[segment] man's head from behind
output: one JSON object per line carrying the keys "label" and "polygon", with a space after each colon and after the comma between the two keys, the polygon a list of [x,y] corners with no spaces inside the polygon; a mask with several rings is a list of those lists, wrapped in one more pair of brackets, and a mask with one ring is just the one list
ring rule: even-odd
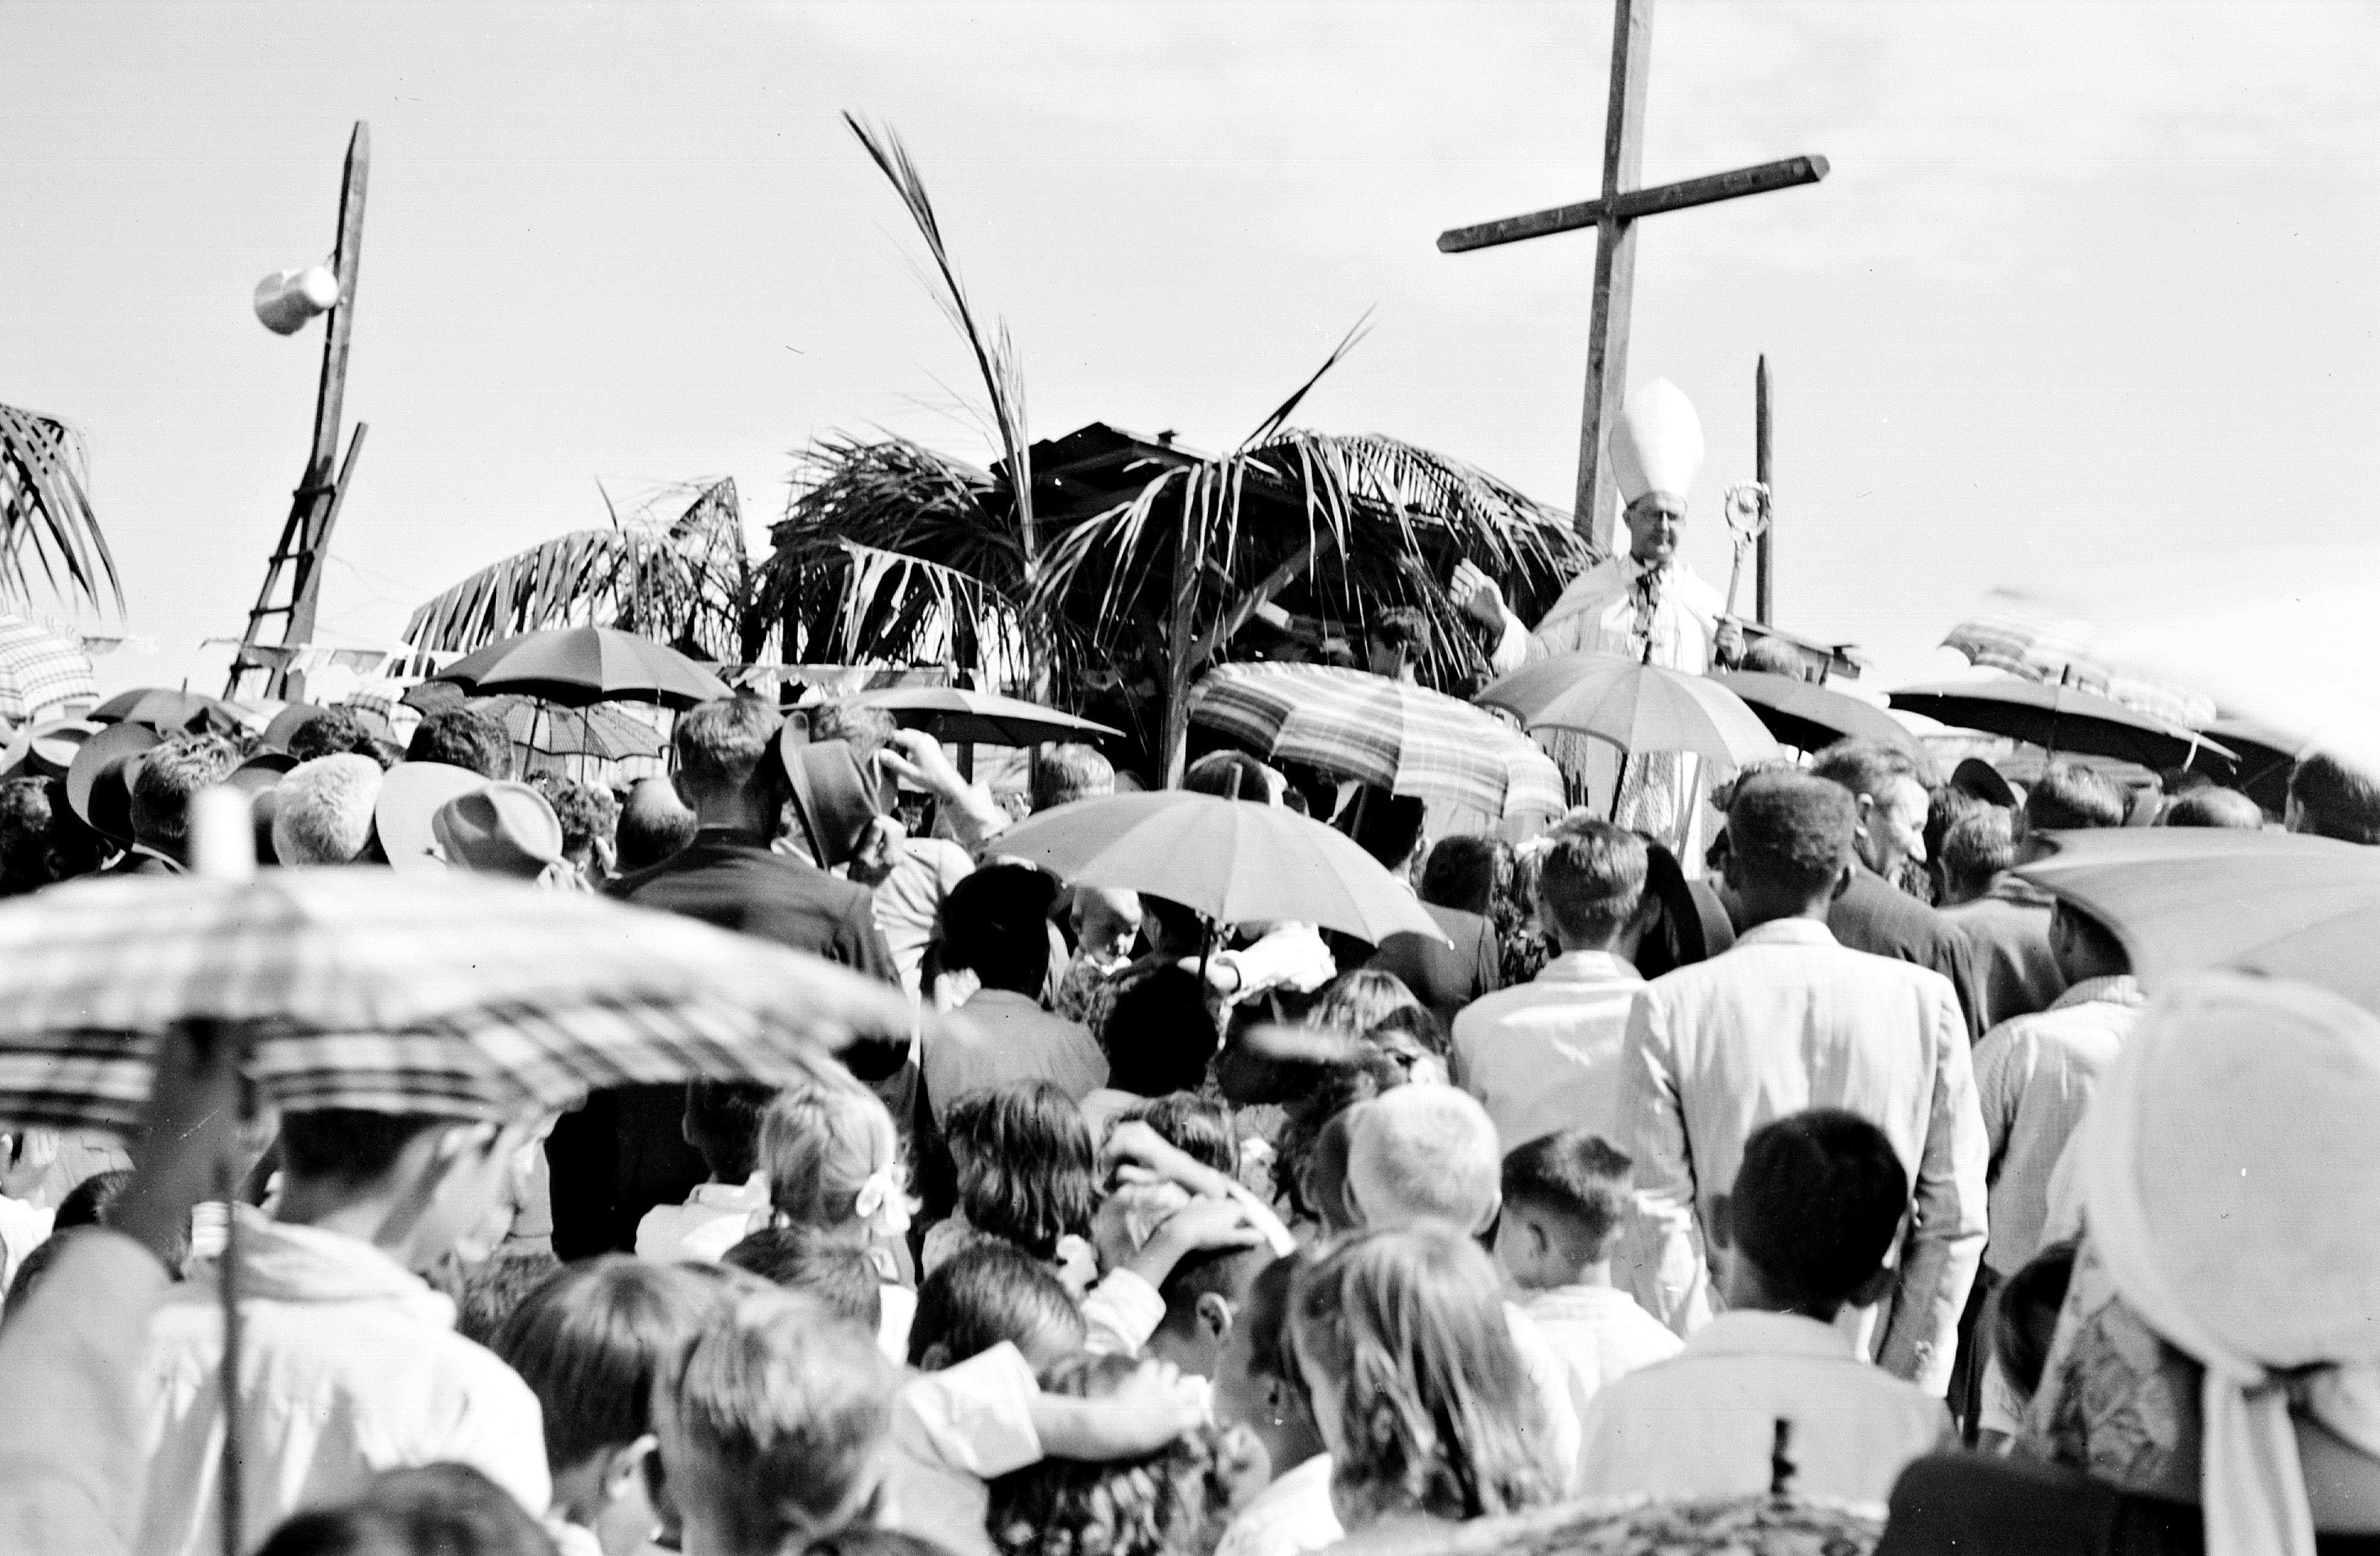
{"label": "man's head from behind", "polygon": [[812,741],[843,741],[851,747],[853,759],[866,771],[877,753],[892,743],[900,727],[891,711],[869,704],[847,700],[829,701],[808,709]]}
{"label": "man's head from behind", "polygon": [[1042,747],[1031,776],[1031,806],[1036,812],[1077,800],[1111,796],[1116,790],[1115,770],[1108,759],[1092,747],[1078,743],[1063,743]]}
{"label": "man's head from behind", "polygon": [[2265,827],[2265,814],[2254,799],[2240,791],[2209,784],[2194,788],[2169,800],[2157,823],[2168,827],[2257,831]]}
{"label": "man's head from behind", "polygon": [[1645,889],[1651,864],[1646,845],[1636,834],[1597,820],[1565,824],[1548,834],[1538,869],[1537,897],[1539,918],[1564,951],[1615,950],[1623,956],[1633,956],[1632,928],[1638,936],[1650,919],[1645,908]]}
{"label": "man's head from behind", "polygon": [[406,754],[407,761],[434,761],[473,772],[492,780],[510,779],[514,766],[511,739],[503,723],[487,714],[465,708],[451,708],[427,716],[414,731]]}
{"label": "man's head from behind", "polygon": [[1956,905],[1974,901],[1988,893],[1998,877],[2015,864],[2016,851],[2013,812],[1997,806],[1980,806],[1962,814],[1950,823],[1942,842],[1942,862],[1948,904]]}
{"label": "man's head from behind", "polygon": [[1466,1234],[1481,1234],[1494,1218],[1500,1200],[1500,1153],[1495,1126],[1480,1103],[1464,1092],[1445,1086],[1404,1086],[1379,1095],[1356,1113],[1351,1124],[1345,1193],[1351,1211],[1368,1230],[1401,1228],[1427,1219],[1447,1222]]}
{"label": "man's head from behind", "polygon": [[1418,893],[1425,903],[1484,916],[1491,912],[1500,877],[1508,872],[1507,856],[1499,840],[1488,835],[1465,833],[1442,837],[1430,848],[1418,882]]}
{"label": "man's head from behind", "polygon": [[615,860],[620,873],[631,873],[662,862],[684,849],[693,839],[699,826],[695,812],[681,799],[671,779],[650,777],[635,784],[615,825]]}
{"label": "man's head from behind", "polygon": [[1782,918],[1824,913],[1826,906],[1847,886],[1851,877],[1857,814],[1852,794],[1841,784],[1796,772],[1766,772],[1737,784],[1729,810],[1727,882],[1740,904],[1746,926]]}
{"label": "man's head from behind", "polygon": [[285,1177],[279,1219],[307,1225],[334,1218],[411,1270],[426,1270],[489,1216],[509,1187],[514,1158],[537,1137],[537,1123],[528,1121],[507,1125],[349,1110],[321,1110],[285,1114],[279,1131]]}
{"label": "man's head from behind", "polygon": [[[2022,811],[2024,838],[2044,832],[2122,827],[2130,808],[2124,790],[2111,779],[2077,762],[2051,761],[2027,794]],[[2028,858],[2037,857],[2038,850],[2023,846],[2019,851]]]}
{"label": "man's head from behind", "polygon": [[1502,1265],[1524,1289],[1548,1289],[1585,1282],[1600,1265],[1606,1267],[1633,1206],[1631,1159],[1588,1130],[1567,1130],[1529,1141],[1506,1155],[1501,1171],[1503,1214],[1499,1224],[1496,1251]]}
{"label": "man's head from behind", "polygon": [[968,1359],[1004,1342],[1013,1344],[1036,1371],[1082,1348],[1087,1334],[1083,1318],[1067,1288],[1049,1268],[1011,1245],[986,1241],[965,1248],[942,1262],[922,1282],[908,1339],[907,1358],[911,1366],[931,1372]]}
{"label": "man's head from behind", "polygon": [[1893,1273],[1885,1264],[1909,1207],[1908,1174],[1888,1138],[1869,1121],[1840,1109],[1815,1109],[1779,1119],[1755,1131],[1747,1142],[1732,1189],[1715,1208],[1715,1239],[1732,1250],[1726,1293],[1730,1307],[1796,1313],[1829,1323],[1843,1306],[1869,1306],[1888,1290]]}
{"label": "man's head from behind", "polygon": [[1022,865],[994,865],[975,871],[953,886],[942,904],[939,927],[945,969],[974,971],[985,988],[1038,995],[1046,978],[1050,949],[1048,916],[1058,889],[1050,875]]}
{"label": "man's head from behind", "polygon": [[199,792],[221,783],[239,761],[237,751],[228,740],[214,735],[186,734],[173,736],[144,754],[131,789],[131,823],[136,842],[178,857],[187,849],[188,804]]}
{"label": "man's head from behind", "polygon": [[732,1185],[745,1184],[758,1169],[758,1146],[762,1118],[777,1093],[776,1088],[759,1084],[699,1078],[687,1083],[681,1137],[702,1158],[712,1182]]}
{"label": "man's head from behind", "polygon": [[2053,908],[2048,934],[2050,949],[2069,987],[2088,979],[2128,975],[2131,970],[2129,955],[2120,941],[2103,922],[2062,899]]}
{"label": "man's head from behind", "polygon": [[2380,783],[2333,755],[2316,751],[2301,756],[2292,772],[2288,788],[2286,820],[2288,830],[2363,845],[2380,845]]}
{"label": "man's head from behind", "polygon": [[1147,1346],[1149,1355],[1174,1364],[1184,1372],[1213,1380],[1238,1314],[1245,1306],[1249,1286],[1274,1257],[1269,1246],[1207,1251],[1191,1255],[1177,1265],[1160,1289],[1167,1310]]}
{"label": "man's head from behind", "polygon": [[750,1233],[721,1256],[723,1264],[755,1273],[776,1286],[817,1301],[837,1316],[875,1334],[882,1322],[882,1282],[866,1247],[806,1227],[775,1226]]}
{"label": "man's head from behind", "polygon": [[671,1491],[684,1522],[686,1548],[713,1556],[774,1556],[813,1536],[871,1521],[882,1493],[884,1445],[898,1379],[871,1335],[816,1303],[785,1292],[743,1294],[720,1307],[663,1368],[654,1386],[653,1415]]}
{"label": "man's head from behind", "polygon": [[1928,792],[1914,758],[1896,747],[1878,741],[1851,739],[1839,742],[1821,752],[1810,769],[1812,775],[1836,783],[1851,794],[1856,804],[1856,845],[1859,857],[1870,869],[1889,879],[1904,860],[1925,860],[1924,832],[1930,807]]}
{"label": "man's head from behind", "polygon": [[1366,667],[1372,673],[1396,679],[1429,657],[1432,642],[1430,625],[1427,614],[1415,607],[1395,607],[1380,612],[1368,623],[1365,635]]}
{"label": "man's head from behind", "polygon": [[704,702],[679,717],[673,736],[677,786],[683,798],[698,812],[717,808],[748,810],[772,826],[790,789],[773,748],[783,721],[766,703],[756,698],[735,696]]}
{"label": "man's head from behind", "polygon": [[371,839],[375,807],[382,784],[382,769],[370,757],[346,751],[301,762],[276,784],[272,826],[274,855],[284,866],[350,864],[364,853]]}

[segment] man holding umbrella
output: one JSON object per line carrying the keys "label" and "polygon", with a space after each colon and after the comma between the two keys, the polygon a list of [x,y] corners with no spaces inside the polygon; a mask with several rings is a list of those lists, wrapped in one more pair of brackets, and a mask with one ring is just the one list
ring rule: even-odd
{"label": "man holding umbrella", "polygon": [[[1677,554],[1692,486],[1703,461],[1706,443],[1696,412],[1679,388],[1658,379],[1631,393],[1609,437],[1609,451],[1623,504],[1630,550],[1578,575],[1532,633],[1511,613],[1495,585],[1472,570],[1464,578],[1476,581],[1462,603],[1472,616],[1499,636],[1490,663],[1497,674],[1508,674],[1534,659],[1579,650],[1618,655],[1697,675],[1735,660],[1742,650],[1742,631],[1725,617],[1721,596]],[[1672,840],[1684,858],[1700,857],[1691,836],[1699,800],[1697,761],[1683,753],[1650,753],[1629,764],[1628,788],[1615,820]],[[1608,746],[1578,736],[1561,736],[1573,749],[1554,751],[1569,769],[1585,772],[1591,785],[1607,796],[1619,776],[1620,755]]]}

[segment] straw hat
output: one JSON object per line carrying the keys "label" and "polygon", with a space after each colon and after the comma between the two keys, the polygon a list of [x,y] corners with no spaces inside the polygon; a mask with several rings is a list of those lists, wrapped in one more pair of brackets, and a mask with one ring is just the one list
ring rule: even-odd
{"label": "straw hat", "polygon": [[48,720],[19,728],[0,756],[0,777],[33,777],[64,778],[82,743],[103,727],[84,719]]}
{"label": "straw hat", "polygon": [[95,831],[122,844],[132,842],[131,789],[143,756],[165,738],[147,724],[125,723],[104,727],[83,741],[67,766],[67,778],[68,802],[75,814]]}
{"label": "straw hat", "polygon": [[449,764],[425,761],[399,763],[385,774],[374,808],[375,826],[390,866],[401,871],[431,871],[445,868],[438,851],[432,819],[441,807],[462,795],[488,785],[492,781],[477,772]]}

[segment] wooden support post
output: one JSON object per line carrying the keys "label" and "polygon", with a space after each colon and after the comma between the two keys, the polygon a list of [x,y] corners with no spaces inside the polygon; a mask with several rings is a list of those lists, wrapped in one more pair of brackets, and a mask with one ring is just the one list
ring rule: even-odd
{"label": "wooden support post", "polygon": [[1755,377],[1755,479],[1768,494],[1763,499],[1769,522],[1762,528],[1755,543],[1755,621],[1762,626],[1774,626],[1774,552],[1775,511],[1772,458],[1771,383],[1765,354],[1758,358]]}
{"label": "wooden support post", "polygon": [[1609,207],[1623,191],[1636,187],[1641,177],[1645,82],[1649,68],[1654,0],[1614,0],[1614,32],[1605,133],[1602,197],[1608,210],[1598,224],[1586,375],[1573,515],[1574,525],[1592,544],[1609,552],[1616,521],[1616,490],[1603,455],[1605,441],[1623,402],[1635,249],[1633,225]]}

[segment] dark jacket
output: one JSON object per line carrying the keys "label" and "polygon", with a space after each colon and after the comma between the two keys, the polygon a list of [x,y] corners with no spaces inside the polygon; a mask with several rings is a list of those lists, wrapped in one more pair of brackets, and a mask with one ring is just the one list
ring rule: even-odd
{"label": "dark jacket", "polygon": [[1856,868],[1851,886],[1829,908],[1828,928],[1843,946],[1929,967],[1951,980],[1973,1043],[1986,1030],[1986,1004],[1978,983],[1972,951],[1964,936],[1937,911],[1891,885],[1863,865]]}
{"label": "dark jacket", "polygon": [[1390,934],[1366,964],[1368,968],[1395,974],[1450,1032],[1455,1015],[1469,1003],[1501,987],[1500,945],[1492,922],[1480,915],[1424,903],[1427,911],[1451,942],[1450,945],[1415,932]]}
{"label": "dark jacket", "polygon": [[2068,982],[2050,947],[2048,934],[2053,898],[2011,874],[1998,880],[1985,897],[1939,911],[1968,942],[1985,1011],[1983,1020],[1985,1030],[2011,1018],[2046,1010],[2064,992]]}

